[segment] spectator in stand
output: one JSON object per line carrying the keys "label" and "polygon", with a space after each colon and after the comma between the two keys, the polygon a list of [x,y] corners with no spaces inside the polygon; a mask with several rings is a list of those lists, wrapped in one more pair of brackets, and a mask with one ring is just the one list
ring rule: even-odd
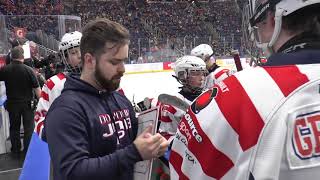
{"label": "spectator in stand", "polygon": [[[204,43],[212,45],[215,49],[216,55],[222,56],[228,53],[229,49],[240,49],[241,26],[239,8],[234,1],[220,1],[198,2],[192,3],[188,1],[174,1],[172,2],[155,0],[150,3],[141,3],[138,1],[93,1],[94,3],[88,3],[83,0],[79,1],[73,0],[68,1],[73,5],[73,9],[66,6],[63,13],[64,6],[60,3],[52,3],[52,1],[36,1],[29,3],[25,1],[17,1],[15,5],[9,4],[5,4],[6,10],[5,14],[25,15],[30,14],[42,15],[45,14],[74,14],[80,16],[83,24],[98,17],[105,17],[122,23],[130,30],[132,38],[131,37],[130,59],[136,61],[139,56],[148,56],[148,52],[142,52],[144,46],[148,51],[156,46],[171,49],[167,45],[167,38],[170,44],[174,44],[175,49],[183,49],[184,46],[188,46],[188,51],[183,51],[187,54],[191,48],[199,44]],[[40,29],[49,34],[54,34],[56,38],[58,37],[57,20],[55,17],[45,17],[43,21],[35,21],[30,17],[25,16],[17,19],[9,18],[10,24],[15,27],[25,27],[28,32]],[[159,56],[161,50],[151,53],[152,56]],[[164,40],[156,43],[157,44],[149,43],[149,40]],[[165,59],[160,56],[153,59],[159,61]],[[74,27],[66,25],[67,32]],[[208,37],[203,40],[202,37]],[[112,10],[117,9],[117,11]]]}

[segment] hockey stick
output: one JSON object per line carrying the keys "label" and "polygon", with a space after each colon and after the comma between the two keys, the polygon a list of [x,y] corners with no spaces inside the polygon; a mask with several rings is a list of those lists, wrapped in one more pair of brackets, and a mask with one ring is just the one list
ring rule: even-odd
{"label": "hockey stick", "polygon": [[231,53],[233,54],[233,57],[235,62],[236,68],[238,72],[242,70],[243,70],[243,69],[240,58],[239,53],[237,50],[233,50]]}
{"label": "hockey stick", "polygon": [[174,106],[184,111],[185,112],[186,112],[190,105],[179,98],[178,97],[167,94],[160,94],[158,97],[158,101],[162,103]]}

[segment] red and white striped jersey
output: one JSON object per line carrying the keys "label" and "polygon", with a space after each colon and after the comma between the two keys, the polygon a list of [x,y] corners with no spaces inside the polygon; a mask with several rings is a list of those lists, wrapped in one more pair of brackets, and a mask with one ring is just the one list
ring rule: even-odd
{"label": "red and white striped jersey", "polygon": [[[312,65],[293,65],[269,67],[263,67],[249,68],[234,75],[217,84],[212,88],[200,95],[191,105],[178,126],[177,132],[173,141],[172,150],[170,156],[170,175],[172,180],[183,179],[205,180],[209,179],[234,180],[243,180],[256,177],[265,177],[260,175],[269,171],[264,172],[264,168],[260,168],[261,171],[255,171],[253,166],[250,167],[250,163],[254,162],[259,165],[266,163],[265,161],[253,161],[261,156],[254,156],[260,134],[277,107],[281,106],[283,102],[287,100],[294,91],[312,80],[319,79],[320,64],[314,64]],[[310,141],[301,135],[309,136],[311,131],[308,128],[304,129],[307,125],[301,124],[299,131],[304,143],[300,148],[302,152],[313,144],[319,143],[319,138],[315,141]],[[313,167],[319,165],[320,160],[311,161],[307,159],[306,164],[313,163]],[[304,93],[299,96],[311,96],[319,95],[319,90],[310,94]],[[278,118],[284,118],[288,115],[283,113]],[[295,162],[301,169],[301,163],[297,160]],[[319,144],[317,152],[314,157],[320,152],[320,142]],[[280,158],[288,157],[280,152]],[[287,109],[290,113],[295,107],[290,107],[293,109]],[[277,142],[270,138],[268,142]],[[293,169],[287,168],[287,172]],[[288,161],[281,161],[284,163]]]}
{"label": "red and white striped jersey", "polygon": [[219,67],[212,72],[206,77],[205,88],[203,89],[208,89],[213,87],[213,85],[222,81],[226,78],[230,76],[231,76],[231,74],[230,70],[222,67]]}
{"label": "red and white striped jersey", "polygon": [[65,74],[61,73],[58,74],[48,79],[46,84],[42,87],[41,96],[38,103],[34,118],[35,124],[35,129],[34,131],[40,136],[38,137],[42,137],[42,133],[44,122],[45,117],[47,112],[49,108],[53,102],[61,93],[64,87],[64,84],[66,80],[66,78]]}

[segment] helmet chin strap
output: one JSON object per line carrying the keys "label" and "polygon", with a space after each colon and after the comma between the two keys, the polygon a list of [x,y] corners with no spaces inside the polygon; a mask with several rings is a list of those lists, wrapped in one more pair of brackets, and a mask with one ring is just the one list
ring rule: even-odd
{"label": "helmet chin strap", "polygon": [[271,39],[270,42],[264,43],[262,43],[256,42],[258,48],[261,48],[266,54],[267,59],[269,57],[275,52],[273,47],[276,41],[277,41],[281,31],[282,22],[282,18],[285,11],[284,9],[277,9],[275,13],[275,25],[273,34]]}

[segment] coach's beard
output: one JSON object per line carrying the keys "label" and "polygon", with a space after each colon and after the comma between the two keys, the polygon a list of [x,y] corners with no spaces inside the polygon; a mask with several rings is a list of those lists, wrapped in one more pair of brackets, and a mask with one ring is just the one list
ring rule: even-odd
{"label": "coach's beard", "polygon": [[121,79],[121,77],[124,75],[122,74],[118,74],[112,77],[111,80],[105,78],[102,73],[100,68],[98,67],[97,67],[94,75],[97,82],[103,89],[109,92],[115,91],[119,87]]}

